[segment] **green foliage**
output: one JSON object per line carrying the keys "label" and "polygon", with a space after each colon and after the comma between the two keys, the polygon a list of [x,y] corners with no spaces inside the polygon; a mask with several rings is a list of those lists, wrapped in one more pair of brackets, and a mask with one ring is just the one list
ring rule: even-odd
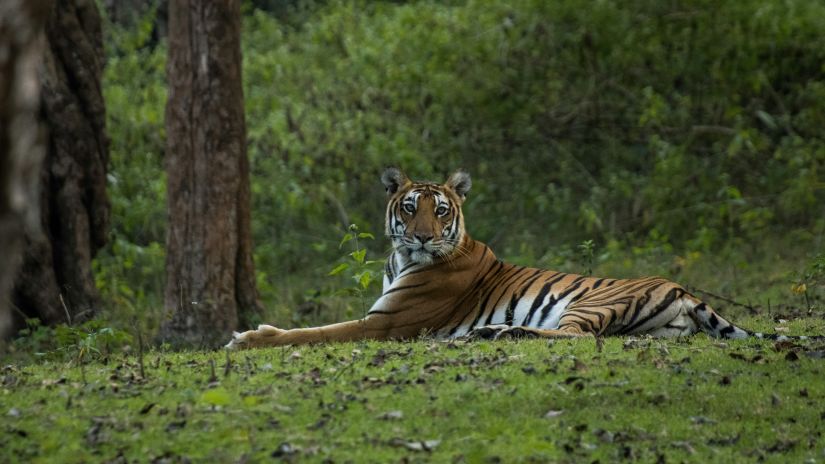
{"label": "green foliage", "polygon": [[129,332],[106,326],[103,320],[92,320],[77,326],[63,324],[53,327],[43,326],[38,319],[27,319],[27,327],[18,333],[18,337],[14,342],[14,349],[19,352],[33,354],[40,358],[54,360],[68,360],[77,363],[85,363],[115,353],[121,353],[124,347],[133,341]]}
{"label": "green foliage", "polygon": [[[574,265],[564,270],[578,271],[576,246],[585,238],[606,246],[591,258],[596,271],[621,269],[626,277],[651,269],[676,278],[682,274],[674,258],[725,256],[747,268],[757,254],[770,261],[786,262],[822,251],[825,153],[825,4],[809,0],[713,2],[705,0],[666,2],[646,0],[469,2],[411,2],[329,1],[285,3],[272,14],[272,2],[246,3],[243,27],[244,91],[252,176],[253,228],[258,289],[274,320],[283,319],[308,295],[334,295],[337,282],[323,276],[330,263],[339,263],[338,237],[354,222],[376,231],[382,228],[385,197],[377,176],[388,165],[398,165],[412,177],[442,180],[457,167],[467,168],[476,179],[465,208],[469,233],[492,245],[501,258],[532,265]],[[126,307],[155,328],[160,318],[165,220],[165,182],[162,168],[165,43],[152,44],[149,16],[132,31],[107,27],[107,65],[104,83],[112,157],[109,188],[113,204],[113,241],[97,258],[98,287],[117,312]],[[800,271],[797,264],[776,271],[787,295],[788,273]],[[375,240],[368,248],[379,255],[387,248],[386,240]],[[775,247],[780,257],[763,251]]]}
{"label": "green foliage", "polygon": [[821,254],[814,257],[810,262],[801,280],[809,285],[817,285],[821,286],[825,285],[825,254]]}
{"label": "green foliage", "polygon": [[593,240],[586,240],[577,246],[579,253],[579,258],[584,268],[582,273],[587,276],[591,276],[593,267],[596,246]]}
{"label": "green foliage", "polygon": [[361,232],[357,224],[351,224],[339,244],[339,249],[351,242],[352,251],[341,257],[342,262],[335,266],[328,274],[329,276],[346,275],[352,280],[353,284],[348,287],[341,288],[338,292],[356,296],[360,302],[364,314],[371,304],[366,301],[366,297],[370,294],[369,290],[376,283],[381,284],[384,260],[366,260],[367,249],[359,244],[359,240],[375,240],[374,235],[368,232]]}
{"label": "green foliage", "polygon": [[825,254],[821,254],[812,258],[807,267],[797,278],[792,287],[792,291],[797,294],[802,295],[809,314],[815,310],[818,302],[822,300],[821,295],[821,291],[825,286]]}
{"label": "green foliage", "polygon": [[166,94],[164,75],[166,49],[164,44],[153,45],[151,35],[154,13],[154,9],[136,23],[135,28],[127,30],[110,23],[105,23],[107,61],[105,69],[103,91],[107,109],[107,129],[110,141],[110,163],[107,188],[111,203],[112,227],[108,246],[98,253],[93,264],[97,287],[108,304],[109,312],[118,316],[120,325],[136,316],[148,326],[155,327],[159,325],[164,277],[166,203],[165,199],[166,179],[162,163],[165,140],[164,109]]}

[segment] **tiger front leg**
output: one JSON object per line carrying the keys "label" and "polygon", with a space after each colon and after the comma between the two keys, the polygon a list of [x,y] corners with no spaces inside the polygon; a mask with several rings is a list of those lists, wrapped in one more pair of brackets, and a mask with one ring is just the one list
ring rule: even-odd
{"label": "tiger front leg", "polygon": [[288,331],[268,325],[259,325],[257,330],[251,330],[240,333],[233,331],[233,337],[225,347],[231,350],[246,349],[251,348],[273,346],[280,346],[279,339]]}
{"label": "tiger front leg", "polygon": [[363,319],[315,327],[285,330],[266,325],[259,326],[257,330],[233,334],[233,338],[225,347],[229,349],[241,349],[261,347],[337,342],[345,342],[365,339],[380,340],[386,340],[392,338],[406,338],[416,335],[408,330],[394,330],[388,317],[381,315],[370,315]]}

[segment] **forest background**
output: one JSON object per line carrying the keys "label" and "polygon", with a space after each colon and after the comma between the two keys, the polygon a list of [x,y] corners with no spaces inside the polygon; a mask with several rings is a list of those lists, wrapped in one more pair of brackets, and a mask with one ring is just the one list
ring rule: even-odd
{"label": "forest background", "polygon": [[[327,274],[349,258],[353,243],[340,243],[352,223],[377,238],[358,242],[371,259],[382,259],[390,246],[383,236],[385,195],[378,178],[385,166],[399,166],[413,178],[440,181],[460,166],[471,173],[475,182],[464,209],[469,233],[492,246],[501,259],[532,266],[621,277],[657,274],[685,283],[727,313],[746,312],[772,316],[823,315],[825,208],[825,5],[815,1],[594,1],[518,1],[302,2],[244,2],[242,29],[243,80],[252,193],[252,227],[257,287],[265,309],[260,319],[286,328],[359,316],[381,284],[363,286],[363,274]],[[136,322],[145,336],[153,337],[167,315],[163,309],[166,212],[164,159],[166,86],[163,5],[136,1],[134,11],[104,20],[106,62],[102,79],[111,156],[107,188],[112,207],[110,239],[92,262],[97,287],[103,298],[102,324],[131,331]],[[22,338],[18,346],[54,343],[48,336]]]}

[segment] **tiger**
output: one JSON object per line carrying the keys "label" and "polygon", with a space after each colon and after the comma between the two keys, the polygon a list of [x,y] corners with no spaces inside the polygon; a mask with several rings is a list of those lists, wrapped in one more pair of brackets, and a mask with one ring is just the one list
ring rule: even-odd
{"label": "tiger", "polygon": [[752,337],[782,340],[789,338],[783,335],[750,332],[729,322],[679,284],[662,277],[620,279],[594,277],[509,264],[499,259],[487,245],[470,237],[466,230],[462,207],[472,184],[470,174],[463,170],[455,171],[443,184],[411,180],[398,168],[389,168],[380,176],[388,196],[384,230],[392,245],[392,252],[386,260],[382,293],[363,318],[319,327],[284,329],[266,325],[241,333],[235,332],[226,347],[232,349],[363,340],[411,339],[426,334],[440,340],[463,338],[474,339],[599,337],[617,335],[649,335],[655,337],[679,337],[703,332],[714,338],[733,339]]}

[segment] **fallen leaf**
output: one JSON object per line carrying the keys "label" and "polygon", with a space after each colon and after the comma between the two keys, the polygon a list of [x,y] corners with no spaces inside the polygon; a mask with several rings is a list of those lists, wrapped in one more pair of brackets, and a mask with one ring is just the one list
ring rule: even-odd
{"label": "fallen leaf", "polygon": [[773,406],[778,406],[781,404],[781,400],[779,396],[775,393],[772,393],[771,396],[771,402]]}
{"label": "fallen leaf", "polygon": [[715,424],[716,422],[715,420],[708,418],[704,416],[691,416],[690,419],[694,424],[702,425],[707,424]]}
{"label": "fallen leaf", "polygon": [[712,438],[707,441],[707,444],[711,446],[731,446],[737,443],[740,438],[740,434],[733,435],[735,436],[724,438]]}
{"label": "fallen leaf", "polygon": [[68,381],[65,377],[61,377],[55,380],[51,379],[46,379],[42,381],[41,385],[48,388],[53,386],[56,385],[64,384]]}
{"label": "fallen leaf", "polygon": [[671,443],[671,447],[672,446],[676,448],[679,448],[685,451],[689,454],[695,454],[695,450],[689,442],[685,441],[677,441]]}
{"label": "fallen leaf", "polygon": [[384,349],[379,349],[376,353],[372,359],[369,364],[375,367],[379,367],[383,366],[386,361],[387,355]]}
{"label": "fallen leaf", "polygon": [[572,370],[577,371],[584,372],[582,371],[587,371],[587,365],[580,360],[576,358],[575,360],[574,358],[574,364],[572,368]]}
{"label": "fallen leaf", "polygon": [[99,444],[104,443],[108,441],[108,435],[102,432],[104,423],[100,421],[95,420],[93,424],[87,431],[85,436],[87,444],[91,446],[96,446]]}
{"label": "fallen leaf", "polygon": [[614,443],[614,435],[613,433],[603,429],[598,429],[593,432],[596,437],[601,441],[605,443]]}
{"label": "fallen leaf", "polygon": [[565,412],[562,410],[550,410],[543,416],[546,418],[554,418],[559,416],[563,414]]}
{"label": "fallen leaf", "polygon": [[779,341],[775,343],[773,349],[777,352],[792,350],[799,349],[800,346],[790,341],[784,340],[783,341]]}
{"label": "fallen leaf", "polygon": [[395,438],[389,441],[390,446],[403,447],[412,451],[425,451],[429,452],[436,448],[440,444],[441,440],[410,441],[399,438]]}
{"label": "fallen leaf", "polygon": [[156,407],[156,403],[148,403],[140,409],[139,413],[140,415],[144,415],[148,413],[155,405]]}
{"label": "fallen leaf", "polygon": [[382,414],[377,417],[378,419],[383,420],[399,420],[403,418],[403,412],[399,410],[392,410],[394,411],[389,411]]}
{"label": "fallen leaf", "polygon": [[821,359],[825,358],[825,351],[820,350],[818,351],[806,351],[805,354],[808,357],[814,359]]}
{"label": "fallen leaf", "polygon": [[171,422],[165,427],[165,431],[167,432],[171,432],[176,431],[182,429],[186,426],[187,421],[185,420],[181,420],[179,421],[175,421]]}
{"label": "fallen leaf", "polygon": [[271,453],[271,457],[283,457],[292,456],[300,452],[300,448],[294,446],[287,442],[284,442],[278,446],[278,448]]}
{"label": "fallen leaf", "polygon": [[534,366],[530,365],[524,367],[523,366],[521,370],[526,374],[531,375],[536,373],[537,372]]}
{"label": "fallen leaf", "polygon": [[329,421],[331,420],[331,416],[329,414],[325,413],[323,414],[322,414],[318,421],[314,424],[307,427],[310,430],[318,430],[326,426]]}
{"label": "fallen leaf", "polygon": [[794,448],[798,442],[797,440],[778,440],[775,444],[765,450],[771,453],[784,452],[788,451]]}
{"label": "fallen leaf", "polygon": [[651,343],[647,340],[643,340],[636,338],[630,338],[626,339],[623,343],[623,349],[626,350],[641,348],[647,347]]}

